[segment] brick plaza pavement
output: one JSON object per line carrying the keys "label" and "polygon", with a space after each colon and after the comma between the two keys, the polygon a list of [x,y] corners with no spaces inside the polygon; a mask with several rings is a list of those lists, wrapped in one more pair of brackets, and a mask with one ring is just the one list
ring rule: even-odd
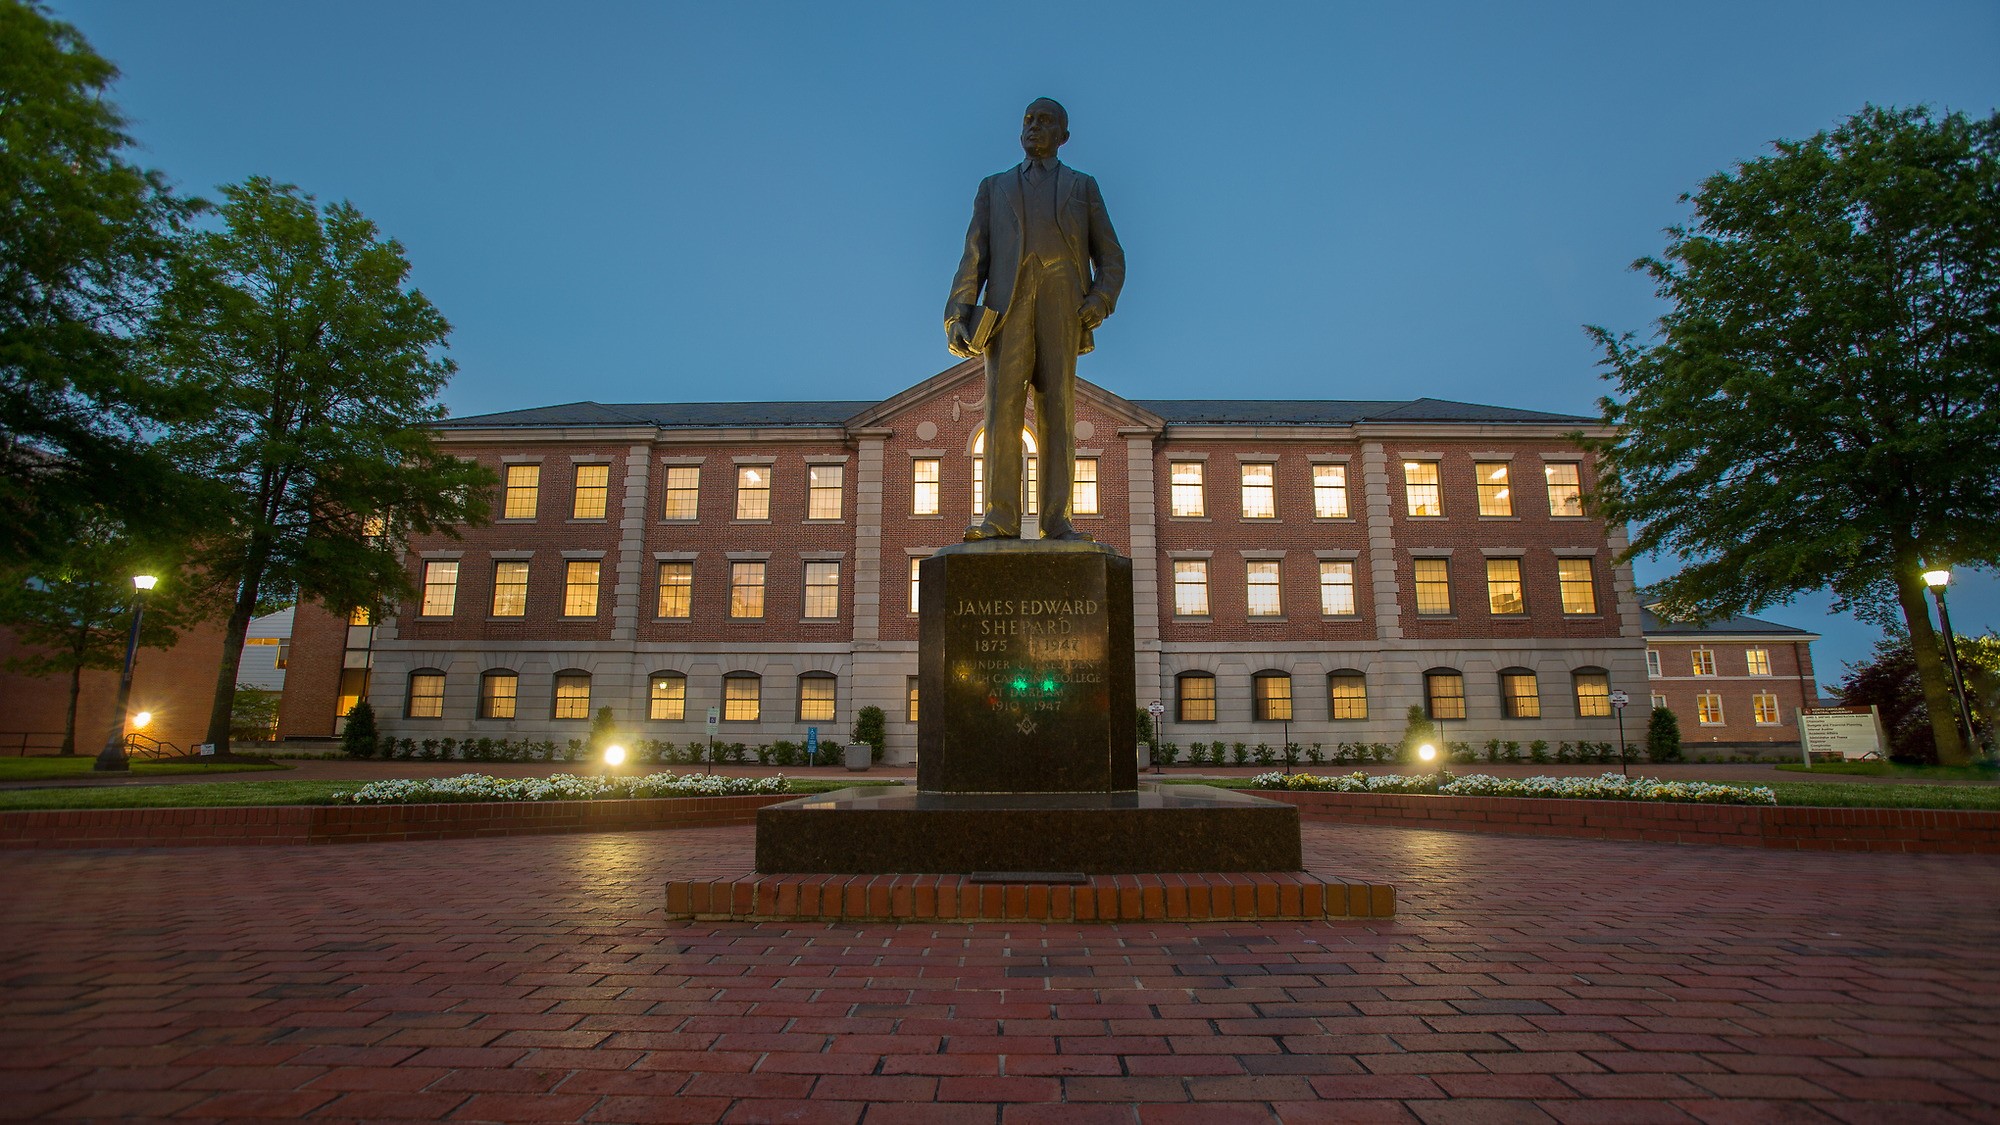
{"label": "brick plaza pavement", "polygon": [[0,913],[0,1114],[19,1119],[101,1118],[520,1121],[1124,1122],[1354,1121],[1497,1122],[2000,1121],[2000,858],[1770,852],[1307,825],[1312,866],[1399,884],[1402,912],[1392,924],[807,926],[661,922],[661,884],[669,873],[740,866],[750,828],[304,848],[10,854]]}

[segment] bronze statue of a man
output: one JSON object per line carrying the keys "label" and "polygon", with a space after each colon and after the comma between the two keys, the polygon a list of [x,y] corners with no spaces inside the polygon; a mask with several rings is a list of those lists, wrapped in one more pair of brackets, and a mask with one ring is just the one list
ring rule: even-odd
{"label": "bronze statue of a man", "polygon": [[1074,392],[1076,357],[1093,349],[1093,329],[1112,313],[1124,278],[1124,257],[1094,178],[1058,163],[1055,152],[1069,137],[1066,111],[1058,102],[1042,97],[1026,107],[1020,140],[1027,159],[1016,167],[985,178],[979,185],[964,250],[945,310],[946,343],[954,355],[986,357],[986,512],[965,534],[965,540],[1019,538],[1021,527],[1022,428],[1027,395],[1033,392],[1040,429],[1039,517],[1042,539],[1089,540],[1070,523],[1074,461]]}

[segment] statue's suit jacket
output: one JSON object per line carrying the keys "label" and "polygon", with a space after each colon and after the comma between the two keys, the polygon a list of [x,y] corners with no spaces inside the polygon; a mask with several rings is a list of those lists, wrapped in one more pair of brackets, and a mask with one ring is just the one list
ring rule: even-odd
{"label": "statue's suit jacket", "polygon": [[[1025,210],[1018,166],[983,179],[978,188],[964,252],[952,285],[945,314],[946,321],[964,318],[974,306],[982,304],[1000,314],[999,329],[1005,331],[1005,316],[1019,277],[1024,251]],[[1056,218],[1069,256],[1085,286],[1086,296],[1097,295],[1107,317],[1114,308],[1125,274],[1124,256],[1094,178],[1058,163],[1056,174]],[[1082,333],[1079,354],[1093,350],[1092,332]]]}

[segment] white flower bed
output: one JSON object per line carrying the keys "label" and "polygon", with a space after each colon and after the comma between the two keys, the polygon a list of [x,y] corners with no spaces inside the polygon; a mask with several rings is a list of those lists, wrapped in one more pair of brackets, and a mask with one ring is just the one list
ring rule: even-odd
{"label": "white flower bed", "polygon": [[354,792],[337,792],[332,797],[337,803],[380,804],[506,801],[541,801],[770,794],[787,793],[788,781],[782,774],[758,778],[662,773],[639,777],[589,777],[559,774],[544,778],[504,779],[470,772],[454,778],[372,781]]}
{"label": "white flower bed", "polygon": [[1251,783],[1254,788],[1299,791],[1412,793],[1457,796],[1602,799],[1760,805],[1777,805],[1776,794],[1769,787],[1729,785],[1695,781],[1672,781],[1607,773],[1597,777],[1537,777],[1513,779],[1481,775],[1455,777],[1451,774],[1389,775],[1371,776],[1359,771],[1345,775],[1324,777],[1303,773],[1288,775],[1275,771],[1253,776]]}

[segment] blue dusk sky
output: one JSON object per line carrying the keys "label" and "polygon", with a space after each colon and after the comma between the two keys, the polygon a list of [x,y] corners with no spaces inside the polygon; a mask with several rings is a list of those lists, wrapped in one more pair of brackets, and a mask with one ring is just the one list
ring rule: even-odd
{"label": "blue dusk sky", "polygon": [[[1604,387],[1583,324],[1647,333],[1661,308],[1631,264],[1688,213],[1678,198],[1708,174],[1825,128],[1871,102],[1991,114],[2000,101],[2000,6],[1985,0],[1512,4],[1011,3],[988,10],[969,4],[380,2],[56,0],[51,7],[124,70],[114,92],[149,163],[195,194],[258,173],[355,205],[407,248],[418,284],[455,325],[450,410],[460,415],[572,401],[863,399],[887,396],[946,367],[940,314],[978,178],[1017,162],[1020,110],[1040,94],[1065,102],[1074,134],[1061,157],[1098,178],[1128,256],[1128,285],[1080,375],[1127,397],[1440,398],[1589,415]],[[1826,635],[1815,651],[1823,684],[1868,652],[1877,628],[1827,613],[1823,595],[1760,614]],[[2000,580],[1968,575],[1951,602],[1961,633],[2000,629]],[[1640,560],[1642,583],[1666,565]]]}

